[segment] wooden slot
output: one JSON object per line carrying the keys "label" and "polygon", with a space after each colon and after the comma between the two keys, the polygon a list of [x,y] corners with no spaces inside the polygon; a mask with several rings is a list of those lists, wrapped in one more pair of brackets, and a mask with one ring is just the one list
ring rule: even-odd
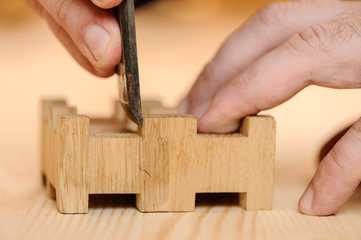
{"label": "wooden slot", "polygon": [[273,197],[275,151],[275,120],[269,116],[249,116],[244,118],[240,132],[232,134],[197,134],[197,121],[195,116],[176,114],[176,109],[165,109],[160,102],[144,102],[144,124],[142,129],[137,129],[136,125],[127,118],[119,103],[116,103],[114,117],[109,119],[93,119],[76,113],[76,109],[66,105],[65,101],[43,101],[42,126],[42,173],[45,177],[45,184],[49,198],[55,194],[58,210],[63,213],[88,213],[89,194],[136,194],[136,207],[143,212],[194,211],[196,193],[240,193],[239,203],[245,210],[262,210],[271,209]]}

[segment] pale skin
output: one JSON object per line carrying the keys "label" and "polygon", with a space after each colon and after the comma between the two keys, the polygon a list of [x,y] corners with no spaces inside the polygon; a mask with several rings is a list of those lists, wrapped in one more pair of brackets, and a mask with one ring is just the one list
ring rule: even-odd
{"label": "pale skin", "polygon": [[[361,1],[313,0],[271,3],[256,13],[224,42],[216,55],[206,66],[181,104],[183,111],[191,113],[198,117],[198,131],[203,132],[225,133],[236,131],[239,127],[240,119],[247,115],[272,108],[286,101],[310,84],[334,88],[361,88]],[[46,19],[51,29],[72,55],[82,66],[95,75],[103,77],[111,76],[115,71],[115,66],[119,63],[121,56],[121,45],[120,32],[114,13],[109,9],[120,4],[121,0],[28,0],[33,7]],[[301,198],[298,206],[301,213],[320,216],[334,214],[345,204],[360,182],[361,178],[361,121],[359,119],[339,141],[323,160]]]}

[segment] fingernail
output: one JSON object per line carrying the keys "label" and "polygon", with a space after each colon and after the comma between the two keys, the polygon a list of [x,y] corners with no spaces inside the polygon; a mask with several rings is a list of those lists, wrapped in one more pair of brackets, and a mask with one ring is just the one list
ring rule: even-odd
{"label": "fingernail", "polygon": [[96,61],[100,61],[108,47],[111,37],[107,30],[106,30],[102,27],[98,25],[90,25],[85,29],[84,36],[84,40]]}
{"label": "fingernail", "polygon": [[179,107],[179,113],[182,114],[186,114],[188,110],[188,98],[186,97],[180,102]]}
{"label": "fingernail", "polygon": [[192,114],[199,119],[205,112],[209,106],[210,105],[210,101],[207,101],[203,103],[197,107],[193,110],[191,111],[191,115]]}
{"label": "fingernail", "polygon": [[312,182],[307,188],[304,193],[300,200],[299,205],[299,209],[302,213],[311,214],[312,207],[313,203],[314,195],[314,190],[312,184]]}

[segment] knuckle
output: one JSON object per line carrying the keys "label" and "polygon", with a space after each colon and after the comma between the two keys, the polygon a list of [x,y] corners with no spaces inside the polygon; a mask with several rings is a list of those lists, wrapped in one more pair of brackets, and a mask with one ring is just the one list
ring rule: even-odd
{"label": "knuckle", "polygon": [[324,53],[328,52],[335,49],[344,43],[351,41],[355,34],[361,37],[361,28],[360,19],[354,18],[344,19],[336,20],[329,22],[325,24],[315,25],[308,28],[298,33],[289,40],[288,43],[290,46],[297,50],[313,50],[320,51]]}
{"label": "knuckle", "polygon": [[67,21],[67,17],[69,12],[73,6],[75,2],[75,0],[60,0],[62,1],[58,1],[56,5],[56,14],[57,18],[60,23],[64,23]]}
{"label": "knuckle", "polygon": [[286,17],[289,11],[292,7],[294,3],[290,2],[274,2],[276,3],[271,3],[261,8],[255,16],[257,17],[260,22],[264,25],[272,25],[276,23],[284,23],[284,21],[283,21]]}
{"label": "knuckle", "polygon": [[297,51],[303,51],[311,49],[312,51],[315,50],[323,49],[324,51],[326,44],[327,46],[328,40],[327,42],[326,29],[321,25],[316,25],[308,28],[298,33],[294,36],[288,41],[289,45]]}
{"label": "knuckle", "polygon": [[206,83],[212,83],[212,79],[214,79],[216,75],[217,71],[217,67],[216,66],[213,62],[209,62],[204,68],[202,71],[201,75],[202,77],[202,81]]}

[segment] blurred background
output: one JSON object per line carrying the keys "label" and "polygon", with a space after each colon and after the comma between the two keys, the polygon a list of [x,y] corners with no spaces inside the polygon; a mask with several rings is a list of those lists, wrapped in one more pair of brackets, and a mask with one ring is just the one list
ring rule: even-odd
{"label": "blurred background", "polygon": [[[79,112],[94,116],[111,116],[112,102],[117,97],[115,76],[108,79],[100,79],[89,74],[76,63],[51,32],[44,21],[33,12],[23,0],[0,0],[0,192],[5,194],[0,196],[0,203],[33,193],[40,185],[40,161],[39,157],[40,147],[40,102],[42,98],[66,97],[71,104],[77,106]],[[259,8],[272,1],[260,0],[160,0],[137,9],[136,16],[141,91],[143,98],[160,98],[168,105],[174,106],[184,96],[203,67],[215,53],[223,40]],[[360,117],[361,90],[336,90],[310,86],[288,102],[264,113],[275,116],[277,123],[277,142],[276,181],[280,181],[292,183],[311,176],[314,171],[319,150],[323,143],[338,130]]]}

